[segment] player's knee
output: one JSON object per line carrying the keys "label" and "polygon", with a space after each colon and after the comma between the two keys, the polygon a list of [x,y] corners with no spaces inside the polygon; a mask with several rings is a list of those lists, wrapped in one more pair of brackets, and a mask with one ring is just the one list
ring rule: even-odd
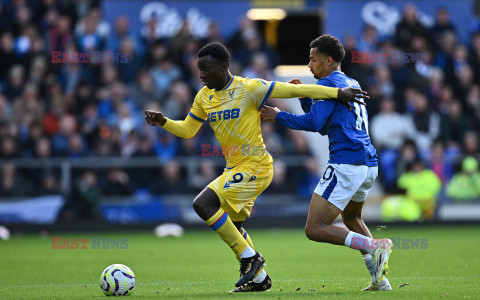
{"label": "player's knee", "polygon": [[305,227],[305,233],[306,237],[310,240],[314,240],[314,231],[312,227],[313,226],[310,226],[307,222],[307,225]]}
{"label": "player's knee", "polygon": [[326,236],[328,235],[329,227],[332,224],[328,224],[328,222],[318,221],[320,222],[309,222],[307,221],[305,228],[305,234],[308,239],[314,241],[321,242],[325,242],[326,240]]}
{"label": "player's knee", "polygon": [[199,200],[198,202],[196,198],[193,202],[192,206],[195,212],[196,212],[199,216],[201,212],[203,208],[203,207],[200,202]]}
{"label": "player's knee", "polygon": [[316,225],[307,222],[306,226],[305,227],[305,234],[306,236],[309,240],[318,241],[319,237],[320,234],[321,236],[321,229],[322,225],[320,224],[314,224]]}

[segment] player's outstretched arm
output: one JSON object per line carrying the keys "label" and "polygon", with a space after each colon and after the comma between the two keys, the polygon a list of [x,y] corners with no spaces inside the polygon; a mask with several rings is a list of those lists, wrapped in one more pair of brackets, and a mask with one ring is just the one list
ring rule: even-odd
{"label": "player's outstretched arm", "polygon": [[196,120],[189,115],[184,121],[178,121],[169,119],[163,116],[162,112],[157,112],[149,110],[145,111],[145,119],[147,123],[151,126],[160,126],[164,128],[171,133],[182,138],[188,139],[194,137],[200,128],[202,124],[202,122]]}
{"label": "player's outstretched arm", "polygon": [[320,85],[306,84],[293,84],[278,82],[276,82],[273,90],[270,96],[272,98],[283,98],[306,97],[314,99],[335,99],[348,106],[350,111],[352,108],[349,102],[351,101],[363,104],[365,103],[362,99],[369,99],[368,93],[360,89],[348,87],[346,88],[333,88]]}

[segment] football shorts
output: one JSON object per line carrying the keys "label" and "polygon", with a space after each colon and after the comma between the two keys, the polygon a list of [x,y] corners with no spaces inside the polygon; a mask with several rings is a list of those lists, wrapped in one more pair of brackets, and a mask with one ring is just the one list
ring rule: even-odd
{"label": "football shorts", "polygon": [[369,191],[372,187],[375,180],[378,175],[378,167],[370,167],[363,165],[337,164],[329,164],[326,169],[314,192],[322,197],[343,211],[349,202],[351,200],[357,202],[364,202],[366,199]]}
{"label": "football shorts", "polygon": [[208,187],[215,191],[219,198],[221,203],[221,208],[228,213],[232,221],[242,221],[249,217],[253,207],[253,204],[257,197],[268,187],[272,180],[273,176],[273,165],[262,166],[251,164],[245,164],[234,167],[230,169],[226,168],[223,174],[210,183]]}

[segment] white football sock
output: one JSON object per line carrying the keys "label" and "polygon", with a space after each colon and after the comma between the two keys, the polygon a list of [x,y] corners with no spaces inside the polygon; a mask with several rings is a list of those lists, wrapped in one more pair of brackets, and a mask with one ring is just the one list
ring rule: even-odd
{"label": "white football sock", "polygon": [[251,257],[255,255],[255,251],[249,246],[247,246],[247,248],[240,254],[240,258],[246,258]]}
{"label": "white football sock", "polygon": [[267,274],[263,269],[262,272],[256,276],[253,280],[254,283],[261,283],[266,278]]}
{"label": "white football sock", "polygon": [[373,239],[352,231],[350,231],[347,236],[344,243],[344,245],[353,249],[362,250],[370,254],[373,254],[374,250],[375,250],[379,247],[378,243],[376,246],[373,242],[372,244]]}

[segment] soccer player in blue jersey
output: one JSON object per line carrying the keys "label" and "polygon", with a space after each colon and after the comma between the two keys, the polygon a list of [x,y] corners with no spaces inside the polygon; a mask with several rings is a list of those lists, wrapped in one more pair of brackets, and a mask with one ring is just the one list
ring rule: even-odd
{"label": "soccer player in blue jersey", "polygon": [[[360,250],[371,277],[371,285],[363,290],[391,290],[391,286],[385,275],[392,244],[390,239],[375,240],[361,217],[363,205],[378,173],[378,164],[377,153],[371,142],[368,131],[368,118],[365,106],[353,103],[354,108],[351,112],[346,106],[330,100],[315,101],[309,98],[299,98],[305,114],[297,115],[281,111],[277,108],[265,106],[261,109],[263,121],[275,121],[292,129],[318,132],[322,135],[328,135],[330,155],[329,163],[312,197],[305,229],[306,236],[311,240],[345,246]],[[308,66],[320,85],[340,88],[347,87],[360,88],[358,82],[341,72],[340,65],[345,53],[343,46],[338,39],[325,33],[310,43],[310,60]],[[349,230],[331,225],[340,213],[345,224]],[[301,84],[300,79],[292,79],[290,83]]]}

